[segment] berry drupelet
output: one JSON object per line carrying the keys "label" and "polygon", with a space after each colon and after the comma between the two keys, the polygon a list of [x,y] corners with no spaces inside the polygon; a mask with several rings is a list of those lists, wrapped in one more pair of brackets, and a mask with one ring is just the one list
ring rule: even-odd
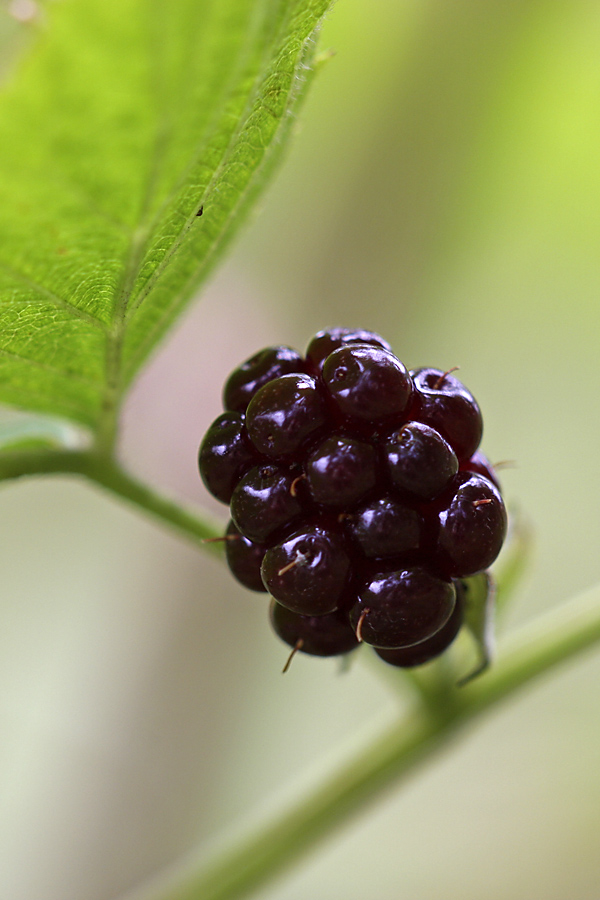
{"label": "berry drupelet", "polygon": [[464,621],[464,579],[488,568],[500,552],[508,523],[495,471],[479,448],[484,423],[476,400],[452,372],[429,367],[408,371],[385,340],[371,331],[334,328],[316,333],[303,356],[288,346],[264,348],[231,373],[223,391],[224,411],[209,428],[200,448],[199,467],[205,486],[220,501],[230,505],[231,519],[225,536],[226,558],[232,574],[246,589],[271,593],[270,620],[274,631],[295,650],[317,656],[345,655],[364,641],[387,663],[401,667],[419,666],[442,653],[454,640]]}

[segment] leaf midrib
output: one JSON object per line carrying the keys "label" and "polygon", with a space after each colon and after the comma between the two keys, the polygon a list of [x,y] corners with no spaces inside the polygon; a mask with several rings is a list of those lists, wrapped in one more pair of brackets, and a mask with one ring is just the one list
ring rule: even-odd
{"label": "leaf midrib", "polygon": [[[202,197],[197,199],[190,214],[183,225],[175,241],[150,278],[131,308],[127,308],[125,316],[128,323],[132,320],[172,259],[182,246],[189,231],[197,219],[197,210],[203,207],[224,170],[239,137],[245,126],[247,115],[256,101],[266,68],[264,62],[258,69],[245,103],[243,111],[209,183]],[[210,131],[208,125],[205,130],[206,140],[202,143],[161,207],[155,218],[157,222],[160,215],[176,195],[199,160],[208,142]],[[237,203],[230,212],[226,220],[229,223],[252,186],[261,167],[259,167],[251,177]],[[273,46],[279,46],[285,25],[290,14],[288,9],[288,15],[281,16],[276,35],[272,40]],[[221,108],[215,111],[213,118],[213,128],[219,118],[230,94],[229,90],[224,96]],[[218,242],[217,238],[202,261],[200,271],[204,268]],[[275,138],[264,152],[263,161],[269,157],[276,142]],[[166,318],[170,313],[170,308],[177,306],[177,298],[186,291],[185,287],[173,300],[171,307],[165,311]],[[289,103],[279,121],[281,125],[285,120]],[[269,7],[270,0],[264,0],[263,6]],[[266,59],[268,53],[268,45],[263,52]],[[143,357],[144,353],[143,345],[139,352]],[[304,58],[304,53],[300,53],[300,58]],[[230,79],[234,82],[234,73]]]}
{"label": "leaf midrib", "polygon": [[[123,344],[127,328],[177,252],[181,249],[190,230],[197,218],[197,209],[204,203],[219,179],[235,147],[249,112],[256,101],[264,77],[269,48],[279,46],[288,15],[280,16],[277,32],[263,51],[263,61],[256,72],[241,115],[202,198],[197,198],[192,211],[183,224],[175,240],[149,279],[133,306],[129,306],[136,278],[149,247],[149,239],[163,214],[201,158],[237,84],[236,76],[242,70],[251,53],[252,40],[256,39],[259,29],[241,46],[236,65],[232,71],[227,89],[223,93],[220,104],[205,127],[203,135],[192,158],[148,224],[142,225],[148,209],[152,208],[153,191],[156,184],[165,138],[165,131],[161,122],[157,130],[150,177],[140,212],[140,223],[132,237],[117,301],[114,307],[111,327],[106,333],[106,379],[102,405],[104,424],[100,424],[99,431],[106,433],[114,429],[108,420],[115,418],[124,391],[122,358]],[[225,221],[230,222],[257,177],[256,171]],[[200,271],[206,266],[218,241],[217,237],[199,267]],[[260,22],[264,21],[270,7],[271,0],[263,0]],[[165,313],[167,318],[188,284],[176,295]],[[272,145],[265,150],[264,160],[270,155]],[[285,113],[280,119],[280,126],[285,120]],[[145,347],[143,343],[140,355],[144,355]]]}
{"label": "leaf midrib", "polygon": [[[164,122],[172,123],[170,115],[163,109],[157,127],[148,179],[140,208],[138,225],[132,232],[120,285],[115,292],[115,300],[110,328],[103,327],[105,335],[105,377],[101,401],[101,415],[97,430],[97,442],[105,449],[111,449],[116,433],[116,419],[124,391],[122,358],[123,344],[127,326],[157,282],[168,264],[180,248],[196,216],[197,205],[184,224],[171,248],[153,273],[135,305],[130,309],[129,305],[137,276],[149,249],[149,241],[163,214],[185,183],[187,177],[199,160],[209,141],[237,84],[236,76],[243,67],[251,52],[251,36],[240,48],[236,65],[232,70],[228,85],[204,130],[194,155],[150,221],[144,223],[152,206],[159,174],[172,125],[167,129]],[[221,171],[241,128],[242,116],[231,136],[215,174]],[[255,99],[264,69],[262,66],[257,73],[244,112]],[[149,78],[159,79],[160,54],[151,54],[153,68]],[[263,15],[270,1],[263,0]],[[214,174],[207,191],[215,182]]]}

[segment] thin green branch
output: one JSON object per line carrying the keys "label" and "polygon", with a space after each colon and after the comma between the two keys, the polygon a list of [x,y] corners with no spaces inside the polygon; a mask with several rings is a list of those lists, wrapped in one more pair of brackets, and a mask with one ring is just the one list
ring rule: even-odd
{"label": "thin green branch", "polygon": [[319,839],[332,832],[338,825],[349,822],[351,816],[372,803],[404,774],[409,772],[441,745],[459,724],[459,720],[448,720],[443,724],[423,709],[411,718],[373,740],[352,760],[340,767],[314,790],[303,796],[297,804],[270,823],[261,831],[253,832],[213,862],[173,873],[168,880],[150,885],[128,896],[126,900],[227,900],[244,897],[271,879],[310,850]]}
{"label": "thin green branch", "polygon": [[[222,535],[223,527],[202,510],[196,511],[188,510],[176,501],[158,492],[153,488],[130,475],[113,460],[90,451],[46,450],[23,451],[0,453],[0,479],[9,479],[38,474],[63,474],[84,476],[170,525],[197,543],[211,540]],[[218,545],[209,542],[204,548],[213,552],[218,551]]]}
{"label": "thin green branch", "polygon": [[300,858],[320,839],[372,803],[442,747],[459,731],[481,714],[531,681],[600,639],[600,586],[596,586],[563,606],[540,617],[504,641],[496,663],[489,673],[464,688],[445,685],[446,704],[436,707],[422,705],[411,717],[379,736],[289,809],[261,830],[253,833],[209,864],[195,862],[131,895],[127,900],[238,900],[250,894]]}
{"label": "thin green branch", "polygon": [[461,692],[464,705],[473,712],[484,710],[538,676],[571,659],[580,652],[600,641],[600,585],[596,585],[535,619],[507,636],[500,644],[498,660],[485,675],[466,686]]}
{"label": "thin green branch", "polygon": [[[90,479],[162,520],[196,541],[211,541],[223,535],[223,526],[203,512],[193,512],[172,499],[158,492],[148,485],[132,477],[118,465],[111,461],[100,460],[96,462],[92,458],[92,464],[85,473]],[[207,550],[218,551],[219,544],[209,543],[204,545]]]}

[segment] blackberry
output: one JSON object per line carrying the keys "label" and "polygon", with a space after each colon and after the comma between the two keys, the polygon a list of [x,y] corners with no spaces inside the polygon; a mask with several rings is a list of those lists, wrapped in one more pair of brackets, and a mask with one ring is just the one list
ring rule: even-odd
{"label": "blackberry", "polygon": [[324,656],[350,652],[362,641],[372,645],[384,661],[400,667],[419,665],[445,651],[462,626],[464,603],[462,579],[486,570],[498,555],[506,532],[506,512],[494,470],[479,448],[483,427],[481,412],[473,396],[452,373],[429,367],[408,371],[383,338],[369,331],[333,328],[314,335],[304,357],[290,347],[265,347],[230,374],[223,391],[224,413],[211,424],[199,450],[201,478],[214,497],[230,505],[231,519],[225,537],[226,559],[235,578],[252,591],[271,593],[270,619],[275,632],[296,651]]}

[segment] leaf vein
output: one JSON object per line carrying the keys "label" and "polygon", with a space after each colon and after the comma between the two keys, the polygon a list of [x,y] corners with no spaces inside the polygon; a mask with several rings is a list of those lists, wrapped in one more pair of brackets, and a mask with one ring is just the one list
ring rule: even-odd
{"label": "leaf vein", "polygon": [[84,321],[88,324],[105,332],[106,328],[103,322],[56,294],[52,291],[36,282],[28,276],[9,265],[4,262],[0,261],[0,269],[4,270],[12,279],[23,284],[44,299],[39,302],[45,302],[57,308],[63,309],[72,315]]}
{"label": "leaf vein", "polygon": [[5,348],[0,346],[0,355],[5,357],[34,367],[44,371],[48,371],[63,378],[70,380],[74,380],[97,389],[98,385],[96,381],[87,378],[79,373],[72,371],[67,371],[63,368],[57,368],[47,363],[35,359]]}

